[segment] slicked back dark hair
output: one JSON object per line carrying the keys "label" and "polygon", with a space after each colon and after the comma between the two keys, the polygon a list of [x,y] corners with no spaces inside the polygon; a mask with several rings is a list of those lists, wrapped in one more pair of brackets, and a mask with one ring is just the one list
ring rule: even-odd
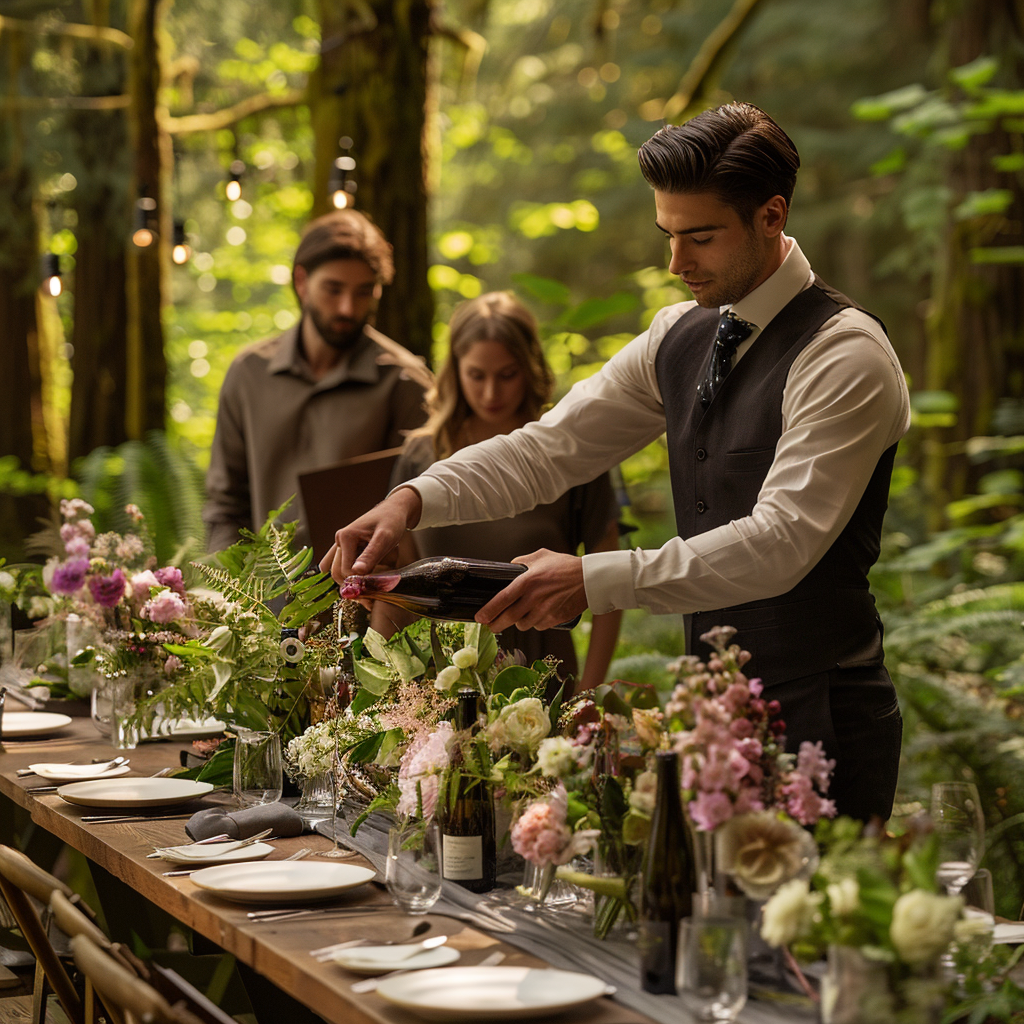
{"label": "slicked back dark hair", "polygon": [[731,103],[702,113],[680,126],[665,126],[639,148],[638,159],[643,176],[655,190],[670,193],[710,193],[737,212],[747,224],[752,223],[755,211],[775,195],[781,195],[790,206],[800,161],[795,145],[773,119],[757,107],[747,103]]}

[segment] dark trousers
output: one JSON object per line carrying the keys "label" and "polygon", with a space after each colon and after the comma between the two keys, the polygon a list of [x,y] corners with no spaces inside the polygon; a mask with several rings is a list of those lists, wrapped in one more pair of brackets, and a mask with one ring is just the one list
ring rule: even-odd
{"label": "dark trousers", "polygon": [[884,822],[891,814],[897,784],[902,734],[902,719],[893,685],[886,669],[879,667],[837,669],[765,687],[764,698],[781,702],[781,718],[786,722],[786,750],[797,754],[802,741],[822,742],[826,755],[837,762],[827,796],[836,802],[838,814],[867,821],[876,816]]}

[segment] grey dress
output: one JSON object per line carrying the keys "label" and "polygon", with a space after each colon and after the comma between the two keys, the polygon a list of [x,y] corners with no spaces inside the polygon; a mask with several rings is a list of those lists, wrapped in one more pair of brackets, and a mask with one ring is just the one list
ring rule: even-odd
{"label": "grey dress", "polygon": [[[542,548],[569,553],[581,541],[588,552],[604,537],[610,523],[618,519],[619,509],[609,473],[605,473],[593,481],[565,493],[556,501],[510,518],[493,521],[416,530],[412,535],[421,558],[447,555],[507,562]],[[578,666],[570,630],[521,631],[513,627],[499,635],[499,644],[504,651],[520,650],[530,662],[552,654],[562,662],[561,676],[578,675]],[[409,439],[395,467],[391,482],[392,487],[419,476],[436,461],[430,437],[421,436]]]}

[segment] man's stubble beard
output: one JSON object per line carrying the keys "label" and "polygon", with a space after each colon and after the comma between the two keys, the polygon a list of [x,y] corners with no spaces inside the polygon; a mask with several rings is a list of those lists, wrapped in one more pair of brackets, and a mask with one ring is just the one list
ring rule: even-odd
{"label": "man's stubble beard", "polygon": [[332,327],[329,320],[325,320],[315,308],[307,307],[304,311],[326,344],[336,351],[343,352],[352,348],[362,335],[369,318],[368,316],[358,323],[352,322],[353,326],[340,329]]}
{"label": "man's stubble beard", "polygon": [[752,291],[762,274],[767,260],[767,248],[760,245],[753,231],[749,230],[747,234],[747,244],[738,252],[733,265],[729,270],[727,276],[715,281],[713,288],[703,295],[694,299],[702,308],[718,308],[722,306],[735,304]]}

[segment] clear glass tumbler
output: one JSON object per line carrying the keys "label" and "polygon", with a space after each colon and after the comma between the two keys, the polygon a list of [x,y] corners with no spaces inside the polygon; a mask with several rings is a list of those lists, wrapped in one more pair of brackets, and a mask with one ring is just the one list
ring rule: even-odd
{"label": "clear glass tumbler", "polygon": [[140,735],[139,725],[135,719],[137,698],[139,694],[136,680],[131,676],[122,676],[110,681],[108,685],[111,702],[111,717],[112,725],[111,740],[114,748],[120,750],[134,749],[138,746]]}
{"label": "clear glass tumbler", "polygon": [[729,1022],[736,1019],[747,1000],[747,921],[739,918],[695,917],[681,921],[677,965],[677,990],[699,1021]]}
{"label": "clear glass tumbler", "polygon": [[241,807],[245,807],[277,802],[281,798],[283,784],[281,743],[279,733],[272,731],[261,731],[238,728],[234,750],[233,771],[233,795]]}
{"label": "clear glass tumbler", "polygon": [[387,888],[395,904],[408,914],[426,914],[440,897],[442,883],[439,854],[440,848],[440,834],[436,823],[409,823],[397,825],[389,831],[385,879]]}

